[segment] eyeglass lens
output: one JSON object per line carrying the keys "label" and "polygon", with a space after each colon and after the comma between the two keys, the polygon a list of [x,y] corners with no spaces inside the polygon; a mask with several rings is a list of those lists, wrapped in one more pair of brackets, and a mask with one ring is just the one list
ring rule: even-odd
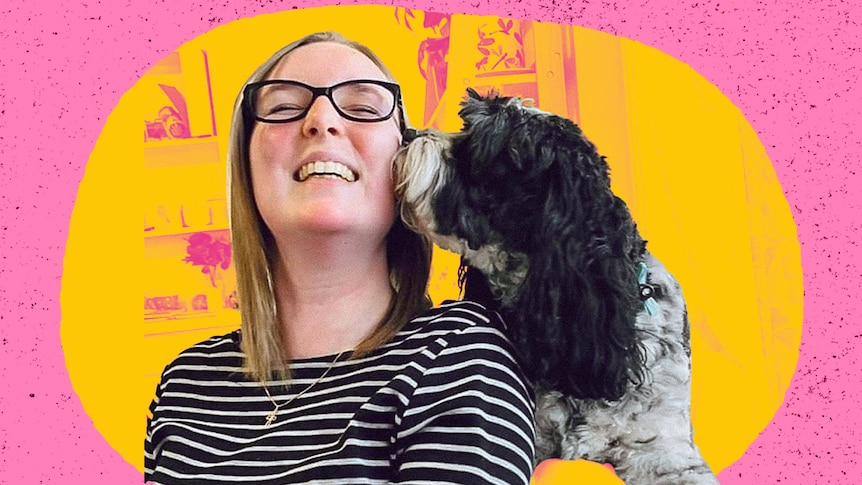
{"label": "eyeglass lens", "polygon": [[[393,112],[395,103],[395,95],[385,87],[371,83],[351,83],[337,86],[332,90],[330,98],[339,112],[353,118],[372,121],[386,118]],[[255,110],[257,116],[269,121],[283,121],[295,119],[302,117],[313,101],[314,96],[311,90],[302,85],[286,84],[270,84],[261,86],[256,97]]]}

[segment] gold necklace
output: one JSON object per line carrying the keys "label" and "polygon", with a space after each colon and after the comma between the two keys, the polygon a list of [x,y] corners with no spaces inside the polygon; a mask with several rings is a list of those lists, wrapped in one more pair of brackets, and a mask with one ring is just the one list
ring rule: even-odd
{"label": "gold necklace", "polygon": [[281,404],[277,404],[271,395],[265,383],[264,386],[264,390],[271,403],[276,407],[266,416],[265,427],[270,427],[271,425],[277,418],[276,414],[280,408],[288,405],[303,395],[322,380],[327,375],[337,362],[347,351],[341,351],[335,358],[326,369],[323,374],[299,393]]}

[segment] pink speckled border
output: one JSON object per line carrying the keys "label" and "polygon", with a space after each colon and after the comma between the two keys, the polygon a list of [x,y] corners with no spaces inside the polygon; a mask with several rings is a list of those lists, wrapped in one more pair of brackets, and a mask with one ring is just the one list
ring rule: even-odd
{"label": "pink speckled border", "polygon": [[[439,0],[398,3],[402,6],[453,13],[492,14],[579,25],[638,40],[685,62],[716,85],[745,113],[768,151],[799,227],[805,283],[805,325],[800,364],[783,408],[742,459],[719,475],[723,484],[762,483],[855,483],[862,474],[858,405],[862,378],[859,283],[862,246],[859,242],[859,197],[853,190],[862,186],[858,161],[862,148],[858,115],[862,6],[855,0],[686,0],[567,0],[499,1],[484,5]],[[111,109],[148,66],[193,37],[237,18],[294,8],[335,4],[321,1],[201,0],[132,2],[65,2],[61,6],[41,7],[39,2],[6,1],[2,10],[0,73],[0,347],[0,483],[140,483],[141,475],[106,444],[83,412],[66,373],[59,335],[59,296],[62,261],[70,216],[87,158]]]}

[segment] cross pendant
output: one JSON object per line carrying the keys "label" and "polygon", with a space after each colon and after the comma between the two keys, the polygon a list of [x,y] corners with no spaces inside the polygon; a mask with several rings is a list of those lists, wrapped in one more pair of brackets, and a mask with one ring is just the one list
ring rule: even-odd
{"label": "cross pendant", "polygon": [[272,423],[276,420],[276,411],[278,410],[274,410],[268,414],[266,418],[265,427],[270,427]]}

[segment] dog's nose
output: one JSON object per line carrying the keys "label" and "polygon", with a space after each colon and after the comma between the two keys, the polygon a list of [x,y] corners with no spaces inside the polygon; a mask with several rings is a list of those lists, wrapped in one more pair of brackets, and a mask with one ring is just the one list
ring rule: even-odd
{"label": "dog's nose", "polygon": [[407,128],[404,132],[402,139],[402,145],[405,146],[414,140],[419,136],[419,132],[415,129],[411,128]]}

